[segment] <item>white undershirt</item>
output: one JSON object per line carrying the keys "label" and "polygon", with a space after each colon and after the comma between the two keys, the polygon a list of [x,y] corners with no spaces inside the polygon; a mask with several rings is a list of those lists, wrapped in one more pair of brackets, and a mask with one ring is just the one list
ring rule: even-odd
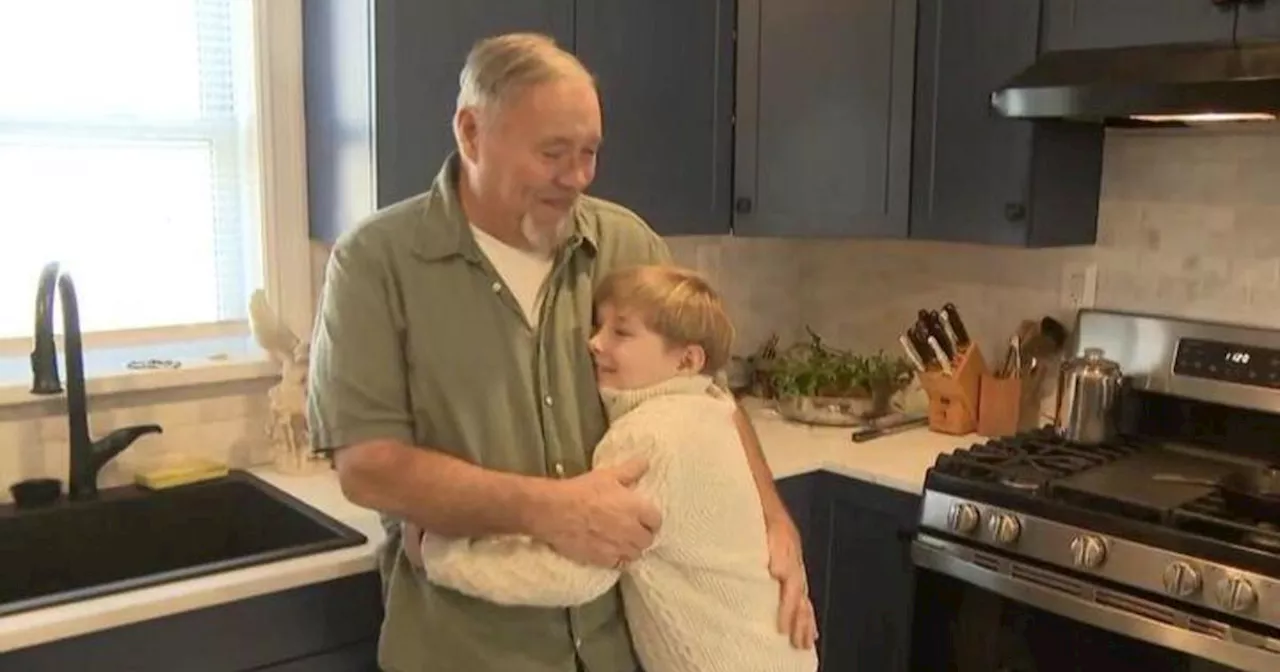
{"label": "white undershirt", "polygon": [[478,245],[503,280],[523,311],[530,325],[536,328],[544,294],[543,289],[554,263],[554,256],[517,248],[501,241],[472,224],[471,229]]}

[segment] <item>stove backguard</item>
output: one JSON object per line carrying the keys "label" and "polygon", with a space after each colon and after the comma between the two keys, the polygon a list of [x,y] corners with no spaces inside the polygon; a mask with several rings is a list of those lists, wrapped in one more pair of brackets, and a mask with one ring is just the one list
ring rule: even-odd
{"label": "stove backguard", "polygon": [[1085,348],[1098,347],[1120,365],[1126,379],[1117,412],[1117,424],[1121,433],[1131,440],[1178,443],[1273,462],[1280,462],[1280,331],[1261,328],[1105,310],[1087,309],[1079,312],[1069,351],[1080,355]]}

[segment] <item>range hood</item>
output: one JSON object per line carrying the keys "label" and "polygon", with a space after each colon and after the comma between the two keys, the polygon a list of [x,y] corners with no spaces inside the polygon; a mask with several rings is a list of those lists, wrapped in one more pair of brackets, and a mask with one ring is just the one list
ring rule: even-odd
{"label": "range hood", "polygon": [[1251,45],[1169,45],[1047,52],[991,95],[991,106],[1002,116],[1021,119],[1061,119],[1117,125],[1152,123],[1186,123],[1216,121],[1273,120],[1280,116],[1280,44]]}

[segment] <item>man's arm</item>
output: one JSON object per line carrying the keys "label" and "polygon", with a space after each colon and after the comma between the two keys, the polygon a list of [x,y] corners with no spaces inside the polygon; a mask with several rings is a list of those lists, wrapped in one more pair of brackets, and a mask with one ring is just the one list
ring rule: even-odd
{"label": "man's arm", "polygon": [[[419,555],[428,580],[471,596],[501,604],[552,607],[564,607],[584,604],[600,596],[617,582],[621,574],[619,569],[587,566],[564,557],[546,545],[522,535],[504,535],[473,540],[441,538],[427,533],[420,542]],[[606,469],[628,460],[642,459],[652,466],[635,485],[635,493],[648,499],[660,510],[664,510],[676,451],[657,434],[647,430],[623,431],[616,428],[595,449],[595,470]],[[648,551],[654,551],[661,542],[657,542]]]}
{"label": "man's arm", "polygon": [[333,449],[342,491],[353,503],[407,520],[436,533],[451,536],[478,536],[507,533],[527,534],[548,543],[575,559],[610,566],[621,559],[633,559],[651,540],[658,523],[656,511],[626,487],[645,469],[642,463],[594,472],[573,479],[555,480],[490,471],[435,450],[414,445],[403,340],[407,337],[389,269],[371,242],[357,238],[341,241],[329,259],[320,311],[312,341],[308,415],[313,443],[319,449]]}

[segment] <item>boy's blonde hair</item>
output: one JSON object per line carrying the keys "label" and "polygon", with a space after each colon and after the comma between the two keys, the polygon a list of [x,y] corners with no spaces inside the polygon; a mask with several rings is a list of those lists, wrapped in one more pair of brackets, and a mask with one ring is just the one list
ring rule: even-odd
{"label": "boy's blonde hair", "polygon": [[648,329],[659,335],[670,344],[679,346],[698,345],[704,350],[706,359],[702,372],[709,375],[720,371],[729,361],[735,335],[735,330],[720,297],[708,280],[694,271],[682,267],[662,265],[645,265],[619,269],[606,276],[596,290],[594,302],[597,307],[607,304],[617,309],[635,311]]}

